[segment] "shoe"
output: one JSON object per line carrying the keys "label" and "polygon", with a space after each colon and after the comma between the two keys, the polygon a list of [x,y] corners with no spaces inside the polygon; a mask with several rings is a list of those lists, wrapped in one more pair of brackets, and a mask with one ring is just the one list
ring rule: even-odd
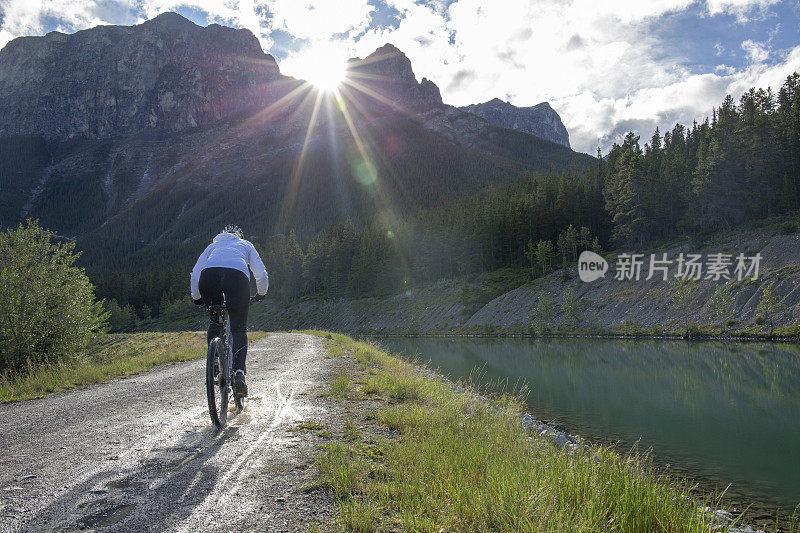
{"label": "shoe", "polygon": [[245,373],[241,370],[237,370],[235,374],[234,381],[234,395],[237,397],[244,397],[248,395],[247,386],[245,380]]}

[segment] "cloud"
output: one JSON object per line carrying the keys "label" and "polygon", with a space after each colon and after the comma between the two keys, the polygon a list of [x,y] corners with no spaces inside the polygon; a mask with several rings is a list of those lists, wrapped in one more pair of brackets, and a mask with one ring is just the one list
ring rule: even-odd
{"label": "cloud", "polygon": [[342,34],[355,30],[356,33],[362,33],[370,23],[370,15],[374,9],[366,0],[337,0],[333,2],[319,1],[315,2],[299,0],[269,0],[266,4],[272,15],[272,27],[283,29],[296,37],[315,40],[327,39],[336,34]]}
{"label": "cloud", "polygon": [[269,50],[273,44],[272,40],[269,36],[272,30],[268,13],[271,6],[257,0],[240,0],[231,2],[215,0],[127,0],[136,5],[144,19],[150,19],[161,13],[169,11],[180,11],[186,9],[203,14],[209,23],[213,22],[248,29],[258,38],[264,50]]}
{"label": "cloud", "polygon": [[[772,40],[779,25],[767,36],[741,28],[744,63],[729,66],[713,58],[733,53],[736,45],[725,39],[710,46],[680,48],[651,30],[674,14],[704,18],[734,16],[740,25],[770,17],[777,0],[617,0],[608,3],[591,0],[396,0],[70,0],[3,0],[0,45],[18,35],[41,34],[50,30],[74,31],[102,23],[127,24],[171,10],[197,14],[197,19],[248,28],[259,38],[265,50],[275,52],[284,73],[300,76],[302,65],[328,47],[330,56],[363,57],[389,41],[408,54],[418,78],[427,77],[441,87],[445,102],[460,106],[500,97],[522,107],[548,101],[561,114],[575,149],[593,153],[598,143],[605,149],[633,126],[646,138],[658,124],[665,130],[677,121],[687,124],[702,118],[729,93],[737,97],[751,86],[779,86],[786,75],[800,68],[799,48],[781,49]],[[692,58],[703,47],[708,57]]]}
{"label": "cloud", "polygon": [[[123,1],[108,4],[102,1],[90,0],[79,2],[67,0],[5,0],[2,6],[2,26],[0,26],[0,47],[4,46],[7,42],[16,37],[26,35],[38,35],[54,29],[62,31],[71,31],[101,24],[107,24],[113,17],[121,15],[132,22],[134,18],[130,16],[128,3]],[[45,28],[46,20],[56,21],[55,27]]]}
{"label": "cloud", "polygon": [[[395,3],[403,18],[395,31],[368,33],[365,40],[356,44],[371,47],[388,40],[404,50],[411,60],[418,77],[426,76],[442,87],[444,100],[455,105],[475,103],[506,95],[515,105],[526,106],[549,100],[569,130],[573,148],[592,153],[599,144],[606,150],[634,125],[646,139],[658,125],[669,130],[677,121],[689,125],[695,120],[701,120],[730,92],[736,97],[762,77],[767,68],[763,63],[770,58],[770,44],[752,40],[743,46],[748,62],[738,69],[725,65],[706,67],[697,72],[688,58],[671,51],[670,43],[657,39],[647,28],[660,17],[687,9],[695,4],[692,0],[597,2],[590,0],[567,0],[560,2],[509,0],[457,0],[443,11],[410,2]],[[764,13],[775,0],[712,0],[700,8],[711,16],[723,14],[741,17]],[[426,31],[427,49],[423,50],[413,38]],[[726,50],[720,42],[714,47],[719,56]],[[467,81],[463,72],[473,72]]]}
{"label": "cloud", "polygon": [[764,43],[756,42],[752,40],[746,40],[741,43],[741,48],[745,51],[750,62],[757,63],[761,63],[768,59],[770,54],[768,46]]}
{"label": "cloud", "polygon": [[459,88],[463,84],[474,78],[476,74],[473,70],[468,70],[460,70],[454,75],[452,79],[447,86],[447,90],[451,91]]}
{"label": "cloud", "polygon": [[753,19],[763,19],[767,17],[769,7],[778,3],[782,0],[706,0],[707,10],[710,15],[727,14],[736,16],[737,20],[740,24],[744,24]]}
{"label": "cloud", "polygon": [[565,47],[567,51],[577,50],[584,47],[586,44],[584,40],[580,35],[576,33],[570,38]]}

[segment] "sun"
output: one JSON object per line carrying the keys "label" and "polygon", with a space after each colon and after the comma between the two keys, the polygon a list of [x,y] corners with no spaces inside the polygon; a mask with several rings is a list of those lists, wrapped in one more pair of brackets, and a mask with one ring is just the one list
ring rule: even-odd
{"label": "sun", "polygon": [[297,53],[286,60],[286,72],[309,83],[321,91],[328,92],[334,92],[339,88],[345,77],[347,64],[346,53],[332,46],[323,44],[316,44]]}

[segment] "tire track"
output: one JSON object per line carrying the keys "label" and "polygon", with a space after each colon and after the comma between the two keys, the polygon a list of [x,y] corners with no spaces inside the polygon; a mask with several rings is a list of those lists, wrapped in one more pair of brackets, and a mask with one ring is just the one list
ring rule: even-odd
{"label": "tire track", "polygon": [[313,450],[305,438],[285,430],[298,419],[326,416],[322,401],[313,394],[327,379],[327,361],[321,339],[301,334],[273,334],[250,346],[248,358],[248,383],[251,395],[243,412],[229,418],[228,426],[219,431],[211,426],[206,407],[203,360],[164,366],[149,372],[101,385],[29,402],[0,406],[0,414],[7,423],[7,430],[0,434],[0,524],[1,531],[71,531],[77,529],[111,531],[165,531],[296,530],[299,523],[307,524],[309,517],[330,514],[325,496],[296,492],[304,474],[301,466]]}

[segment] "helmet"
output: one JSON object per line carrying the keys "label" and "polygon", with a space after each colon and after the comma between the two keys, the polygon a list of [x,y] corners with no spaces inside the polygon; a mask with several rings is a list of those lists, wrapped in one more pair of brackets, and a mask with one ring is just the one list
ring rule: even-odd
{"label": "helmet", "polygon": [[223,229],[222,233],[229,233],[235,235],[239,238],[243,238],[243,235],[241,230],[238,226],[234,225],[228,225]]}

